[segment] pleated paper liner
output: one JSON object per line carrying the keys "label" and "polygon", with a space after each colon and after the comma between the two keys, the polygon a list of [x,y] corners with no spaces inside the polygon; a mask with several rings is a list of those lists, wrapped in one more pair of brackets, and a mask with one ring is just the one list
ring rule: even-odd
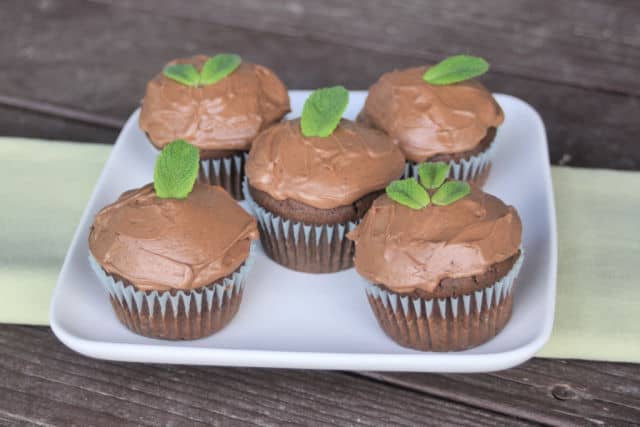
{"label": "pleated paper liner", "polygon": [[242,184],[244,179],[244,167],[248,154],[244,152],[225,157],[213,159],[200,159],[200,168],[198,178],[198,182],[221,186],[236,200],[243,200]]}
{"label": "pleated paper liner", "polygon": [[[491,167],[491,161],[496,143],[495,141],[484,151],[472,156],[467,159],[462,159],[458,161],[452,160],[447,163],[452,167],[450,169],[449,178],[457,180],[472,182],[481,187],[486,183]],[[411,161],[407,161],[405,167],[403,178],[418,176],[417,169],[420,163],[416,163]]]}
{"label": "pleated paper liner", "polygon": [[132,285],[116,279],[105,272],[92,255],[88,256],[90,264],[109,296],[114,310],[119,320],[133,332],[147,337],[176,340],[188,340],[206,337],[224,328],[233,318],[237,312],[241,302],[247,275],[253,263],[254,246],[252,245],[249,257],[235,272],[214,283],[198,289],[190,290],[144,291],[138,290]]}
{"label": "pleated paper liner", "polygon": [[247,179],[244,183],[244,197],[258,221],[262,246],[268,256],[273,260],[286,267],[297,271],[313,273],[329,273],[351,268],[353,264],[353,257],[354,247],[353,242],[346,238],[346,234],[356,226],[357,222],[347,222],[343,224],[315,225],[306,224],[283,218],[265,209],[254,201],[249,193]]}
{"label": "pleated paper liner", "polygon": [[472,293],[455,297],[431,299],[413,298],[388,291],[374,284],[368,284],[366,291],[369,302],[380,326],[388,336],[402,346],[424,351],[444,352],[465,350],[482,344],[494,337],[502,330],[510,318],[512,312],[514,284],[524,258],[523,251],[507,275],[494,284]]}

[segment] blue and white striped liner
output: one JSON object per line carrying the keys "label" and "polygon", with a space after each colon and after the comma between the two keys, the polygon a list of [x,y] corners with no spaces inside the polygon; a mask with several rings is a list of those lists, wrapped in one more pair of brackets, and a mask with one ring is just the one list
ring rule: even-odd
{"label": "blue and white striped liner", "polygon": [[246,153],[242,153],[240,154],[234,154],[233,156],[216,159],[200,159],[200,167],[207,177],[211,176],[211,168],[213,168],[213,175],[220,178],[221,167],[224,166],[224,170],[230,173],[232,164],[238,172],[242,170],[243,161],[246,161],[248,154]]}
{"label": "blue and white striped liner", "polygon": [[[357,226],[358,222],[349,222],[345,224],[315,225],[306,224],[283,218],[268,211],[256,203],[252,198],[248,189],[248,183],[246,177],[243,183],[243,191],[244,197],[258,221],[267,232],[274,235],[278,238],[281,231],[285,240],[288,239],[290,233],[293,233],[294,241],[299,243],[299,236],[302,229],[305,245],[314,244],[319,247],[323,235],[330,244],[335,233],[337,235],[338,240],[343,240],[346,234]],[[314,241],[311,240],[311,231],[314,230]]]}
{"label": "blue and white striped liner", "polygon": [[234,294],[241,293],[245,285],[247,275],[253,263],[255,242],[252,242],[249,256],[242,266],[228,278],[222,280],[214,285],[188,291],[178,290],[172,295],[170,291],[147,291],[137,290],[134,286],[126,285],[121,281],[117,281],[106,273],[90,253],[89,258],[89,263],[103,286],[110,296],[118,300],[121,306],[132,312],[141,313],[143,300],[146,300],[149,310],[149,317],[154,316],[156,304],[159,304],[161,314],[164,319],[166,312],[167,304],[171,304],[174,314],[178,312],[180,299],[182,300],[186,315],[188,318],[193,303],[199,315],[203,310],[212,311],[216,309],[213,305],[214,296],[216,297],[218,310],[222,309],[225,293],[228,302]]}
{"label": "blue and white striped liner", "polygon": [[513,287],[515,280],[518,275],[522,265],[524,257],[524,253],[521,248],[521,254],[508,274],[493,285],[473,293],[456,297],[431,299],[413,298],[390,292],[387,291],[373,284],[368,284],[366,290],[367,294],[372,297],[381,301],[385,308],[391,307],[394,313],[400,311],[407,317],[410,312],[410,305],[413,306],[417,317],[421,317],[424,312],[427,318],[431,317],[433,313],[434,305],[438,305],[439,311],[442,317],[446,317],[448,313],[446,309],[447,305],[451,306],[451,311],[454,319],[458,317],[459,311],[459,300],[462,298],[464,314],[468,316],[471,310],[471,302],[473,297],[475,299],[476,307],[482,307],[483,300],[485,302],[487,309],[499,304],[513,291]]}
{"label": "blue and white striped liner", "polygon": [[[488,149],[476,155],[472,156],[468,159],[463,159],[459,161],[452,160],[448,162],[451,167],[450,169],[449,178],[457,180],[469,181],[477,178],[489,165],[495,150],[496,143],[495,141],[490,144]],[[404,177],[418,176],[417,169],[420,163],[407,162],[405,168]]]}

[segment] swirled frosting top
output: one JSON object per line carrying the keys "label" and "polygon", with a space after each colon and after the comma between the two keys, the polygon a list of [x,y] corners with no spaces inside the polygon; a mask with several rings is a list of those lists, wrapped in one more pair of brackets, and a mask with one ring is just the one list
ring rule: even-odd
{"label": "swirled frosting top", "polygon": [[405,160],[400,150],[386,134],[348,120],[342,119],[333,133],[328,137],[305,137],[300,130],[300,119],[282,122],[273,126],[262,133],[255,140],[246,164],[246,172],[250,185],[278,200],[292,199],[319,209],[329,209],[350,204],[370,193],[385,188],[388,183],[402,175],[404,168]]}
{"label": "swirled frosting top", "polygon": [[125,279],[141,290],[193,289],[211,284],[235,271],[248,258],[251,241],[259,238],[256,220],[248,214],[220,187],[196,183],[192,191],[185,200],[157,198],[152,184],[125,193],[114,203],[103,208],[96,216],[89,235],[89,248],[91,253],[106,272]]}
{"label": "swirled frosting top", "polygon": [[442,279],[466,277],[484,273],[491,265],[505,260],[518,253],[522,237],[522,225],[517,211],[497,198],[473,187],[470,195],[449,205],[443,206],[430,205],[423,209],[415,210],[395,202],[385,195],[376,200],[359,225],[348,236],[356,245],[354,262],[356,270],[372,283],[382,284],[398,293],[410,293],[417,289],[433,292]]}
{"label": "swirled frosting top", "polygon": [[454,84],[438,86],[426,83],[422,77],[428,67],[423,66],[389,72],[382,75],[378,81],[370,87],[365,105],[358,119],[371,126],[382,130],[389,134],[400,146],[408,160],[422,162],[437,154],[445,154],[469,151],[476,147],[486,135],[489,128],[499,126],[504,120],[503,112],[489,91],[478,81],[470,80]]}
{"label": "swirled frosting top", "polygon": [[[204,151],[231,150],[248,150],[257,134],[270,125],[281,120],[290,110],[290,103],[286,87],[271,70],[263,66],[242,61],[240,66],[228,76],[213,84],[195,87],[184,85],[159,73],[148,83],[143,101],[139,119],[139,126],[149,137],[152,143],[159,149],[176,139],[184,139]],[[199,70],[208,58],[202,54],[193,57],[173,60],[169,64],[192,64]]]}

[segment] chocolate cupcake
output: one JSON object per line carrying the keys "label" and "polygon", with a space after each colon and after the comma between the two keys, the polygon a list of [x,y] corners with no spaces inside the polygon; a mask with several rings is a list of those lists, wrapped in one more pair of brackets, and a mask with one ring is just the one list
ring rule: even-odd
{"label": "chocolate cupcake", "polygon": [[355,242],[355,268],[368,282],[367,295],[374,314],[385,333],[400,345],[424,351],[459,351],[479,345],[492,338],[501,331],[511,316],[514,284],[523,260],[521,245],[522,227],[518,212],[497,198],[463,182],[430,180],[425,190],[413,177],[390,184],[386,194],[376,200],[359,226],[347,235]]}
{"label": "chocolate cupcake", "polygon": [[262,132],[254,142],[247,161],[245,195],[257,217],[263,246],[268,256],[283,266],[300,271],[316,273],[336,272],[352,266],[353,245],[345,236],[361,219],[373,201],[382,191],[388,183],[402,175],[405,161],[399,149],[386,134],[341,118],[348,101],[348,92],[341,86],[316,91],[307,99],[301,119],[282,122]]}
{"label": "chocolate cupcake", "polygon": [[291,110],[287,89],[278,77],[269,68],[243,61],[236,55],[220,54],[212,58],[202,55],[173,60],[147,84],[139,119],[139,125],[154,146],[159,149],[176,139],[184,139],[200,149],[200,163],[199,182],[223,186],[235,199],[242,199],[241,183],[244,177],[244,163],[252,142],[260,131],[281,120]]}
{"label": "chocolate cupcake", "polygon": [[242,298],[245,280],[251,265],[252,242],[258,238],[257,223],[221,187],[195,183],[198,167],[197,149],[185,142],[180,141],[167,146],[160,155],[156,168],[154,183],[126,192],[114,203],[103,208],[96,216],[89,235],[90,263],[107,292],[118,319],[133,332],[150,337],[168,339],[196,339],[212,334],[227,325],[237,312]]}
{"label": "chocolate cupcake", "polygon": [[488,69],[488,64],[479,58],[463,56],[450,57],[434,67],[422,66],[385,73],[369,90],[365,105],[358,118],[361,123],[385,131],[399,144],[407,160],[405,176],[415,176],[416,165],[423,162],[445,162],[451,165],[451,179],[471,181],[478,185],[483,185],[489,173],[496,131],[504,119],[503,111],[488,90],[480,82],[468,78],[481,74]]}

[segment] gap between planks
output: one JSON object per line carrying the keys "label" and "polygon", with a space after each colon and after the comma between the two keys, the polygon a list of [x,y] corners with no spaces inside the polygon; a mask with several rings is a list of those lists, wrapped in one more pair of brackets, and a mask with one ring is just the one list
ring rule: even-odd
{"label": "gap between planks", "polygon": [[117,129],[121,129],[125,122],[125,120],[98,114],[87,112],[82,110],[65,107],[46,102],[21,98],[0,94],[0,105],[29,111],[88,124],[108,128]]}

